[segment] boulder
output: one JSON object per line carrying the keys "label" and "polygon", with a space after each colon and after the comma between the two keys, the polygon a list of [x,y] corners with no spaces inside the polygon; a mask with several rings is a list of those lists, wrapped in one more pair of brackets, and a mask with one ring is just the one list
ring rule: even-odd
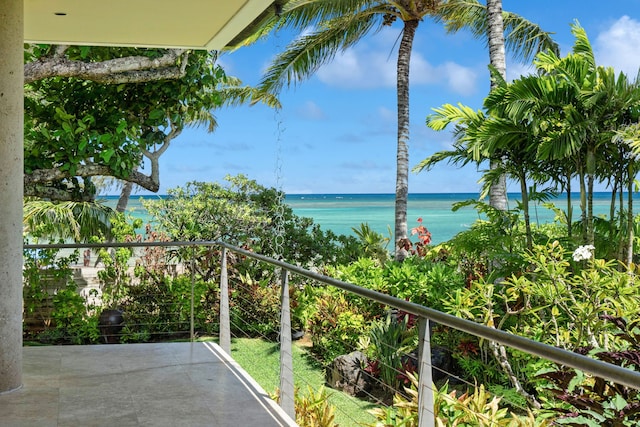
{"label": "boulder", "polygon": [[367,359],[366,355],[359,351],[355,351],[349,354],[339,356],[335,358],[326,371],[326,382],[329,387],[340,390],[353,396],[361,396],[370,390],[371,386],[368,374],[361,368],[367,364]]}

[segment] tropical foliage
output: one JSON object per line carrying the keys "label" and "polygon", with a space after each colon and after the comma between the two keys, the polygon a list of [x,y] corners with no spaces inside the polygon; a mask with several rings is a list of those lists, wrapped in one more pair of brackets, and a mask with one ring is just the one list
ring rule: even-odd
{"label": "tropical foliage", "polygon": [[[420,23],[426,18],[444,22],[451,31],[468,26],[475,26],[475,35],[493,40],[489,33],[486,9],[475,0],[455,1],[428,0],[408,1],[351,0],[338,2],[322,0],[287,2],[279,15],[266,23],[262,30],[255,34],[256,39],[273,29],[290,28],[298,29],[302,33],[272,62],[259,86],[264,92],[277,93],[285,86],[291,85],[310,76],[322,65],[331,61],[337,53],[354,45],[366,35],[377,32],[386,26],[392,26],[397,20],[402,26],[397,61],[397,135],[394,246],[395,258],[400,261],[407,255],[403,244],[408,235],[407,220],[407,209],[409,162],[408,153],[409,131],[409,89],[410,59],[415,35]],[[536,48],[556,47],[546,33],[541,32],[538,27],[517,16],[508,13],[509,46],[519,51],[526,57]]]}
{"label": "tropical foliage", "polygon": [[[97,191],[90,178],[97,176],[108,176],[129,181],[155,193],[159,187],[158,159],[185,127],[204,125],[210,132],[217,126],[212,110],[225,105],[235,105],[249,101],[263,101],[272,106],[279,105],[274,97],[260,94],[254,89],[242,86],[237,79],[226,76],[223,69],[216,63],[217,53],[192,52],[175,58],[173,64],[178,63],[178,73],[164,76],[149,73],[148,80],[129,82],[112,81],[108,78],[94,81],[83,75],[70,78],[55,76],[31,80],[25,87],[25,195],[56,200],[93,201]],[[25,58],[30,64],[43,63],[55,58],[84,64],[86,69],[93,65],[135,57],[141,60],[161,60],[171,50],[93,47],[63,47],[40,45],[30,45],[25,52]],[[138,170],[145,158],[152,168],[147,176]]]}
{"label": "tropical foliage", "polygon": [[[354,230],[357,237],[337,236],[296,215],[284,204],[284,194],[242,176],[228,177],[226,184],[194,182],[144,206],[155,219],[140,237],[125,216],[101,217],[100,210],[77,204],[29,205],[26,224],[32,237],[50,236],[103,241],[111,236],[118,241],[210,241],[209,247],[181,250],[150,248],[137,252],[127,248],[101,251],[100,302],[76,291],[70,266],[78,256],[64,257],[57,250],[25,251],[25,313],[40,316],[37,330],[25,321],[26,336],[46,342],[83,343],[99,341],[98,314],[103,307],[124,311],[123,341],[144,341],[185,337],[192,317],[195,334],[216,334],[219,310],[219,240],[328,274],[341,280],[578,353],[637,370],[640,350],[638,267],[633,261],[637,220],[633,215],[633,180],[637,172],[639,91],[637,83],[596,64],[586,33],[577,24],[573,26],[576,42],[572,53],[563,58],[549,50],[535,56],[540,73],[507,83],[498,69],[492,73],[496,86],[486,99],[483,112],[446,104],[427,120],[430,127],[440,130],[454,122],[455,148],[424,160],[417,169],[427,169],[442,159],[462,164],[501,159],[500,165],[484,174],[485,189],[505,174],[521,184],[522,202],[510,211],[473,200],[455,207],[472,204],[484,218],[451,240],[433,248],[428,227],[419,220],[412,242],[404,224],[403,261],[389,259],[385,239],[364,224]],[[90,175],[82,172],[88,157],[117,176],[132,174],[145,152],[191,122],[213,123],[209,109],[182,110],[181,101],[188,100],[200,107],[221,105],[217,84],[225,79],[205,54],[199,65],[214,73],[202,94],[176,82],[178,98],[163,92],[147,94],[159,103],[149,106],[135,101],[150,88],[121,86],[99,87],[83,81],[41,80],[30,83],[31,131],[27,145],[36,159],[27,165],[28,172],[59,169],[48,194],[66,193],[80,199],[93,193]],[[449,383],[438,381],[434,409],[437,425],[636,425],[639,411],[637,391],[577,371],[435,324],[428,335],[441,352],[451,355]],[[393,400],[391,407],[376,409],[377,425],[416,425],[418,413],[417,330],[415,317],[346,292],[299,277],[290,290],[295,327],[310,333],[310,355],[323,364],[358,349],[369,358],[358,372],[381,383],[382,395],[370,395],[376,402]],[[273,89],[304,76],[367,33],[399,19],[404,23],[398,63],[400,86],[408,83],[408,62],[412,37],[421,18],[432,15],[454,28],[477,21],[464,12],[481,11],[477,2],[386,2],[360,1],[291,1],[274,26],[317,24],[315,29],[295,41],[275,62],[263,84]],[[274,269],[232,254],[228,260],[233,333],[274,339],[279,326],[280,287]],[[581,219],[575,224],[568,208],[554,225],[536,226],[530,222],[529,200],[543,200],[552,190],[569,192],[577,180],[581,197]],[[297,399],[303,422],[334,425],[333,414],[323,390]],[[591,199],[596,181],[610,183],[613,195],[610,219],[594,219]],[[399,171],[407,160],[402,152],[409,109],[401,87],[399,94]],[[79,98],[56,105],[53,89],[65,93],[77,88]],[[126,100],[138,117],[130,121],[117,111]],[[123,98],[101,98],[93,111],[88,93],[113,94]],[[113,55],[108,49],[77,49],[76,55]],[[51,138],[64,147],[59,155],[42,140]],[[31,55],[54,55],[47,47],[33,48]],[[488,30],[488,20],[481,21],[477,29]]]}
{"label": "tropical foliage", "polygon": [[[595,221],[593,213],[593,194],[595,181],[608,183],[612,191],[612,214],[618,201],[619,223],[610,222],[611,226],[629,233],[633,230],[632,207],[633,182],[639,166],[631,146],[620,135],[622,130],[636,123],[640,115],[640,87],[637,82],[632,82],[623,74],[616,75],[613,69],[597,66],[590,43],[584,30],[576,23],[572,28],[576,39],[573,52],[562,59],[553,52],[538,53],[534,63],[541,71],[542,75],[529,75],[508,84],[495,73],[493,77],[501,83],[485,100],[485,111],[475,111],[465,106],[444,105],[427,118],[427,125],[436,130],[441,130],[451,123],[455,124],[455,145],[453,150],[438,153],[422,161],[414,170],[427,170],[439,161],[448,160],[456,164],[480,163],[497,156],[503,159],[501,169],[485,173],[483,180],[488,187],[502,172],[520,184],[528,248],[532,246],[532,238],[529,214],[529,196],[533,187],[546,186],[553,191],[571,193],[573,180],[579,184],[581,213],[579,240],[586,244],[593,244],[595,239]],[[568,208],[565,213],[569,226],[569,237],[572,237],[572,212]],[[633,246],[627,243],[625,260],[632,260]],[[629,201],[626,210],[622,202],[622,194],[626,190]],[[618,241],[632,243],[633,239],[629,237]]]}

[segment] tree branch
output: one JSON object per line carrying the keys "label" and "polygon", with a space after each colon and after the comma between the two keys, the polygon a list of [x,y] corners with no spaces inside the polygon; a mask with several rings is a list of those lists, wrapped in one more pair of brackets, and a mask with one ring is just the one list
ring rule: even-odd
{"label": "tree branch", "polygon": [[[72,192],[47,185],[46,184],[72,178],[67,171],[62,171],[57,168],[32,171],[33,173],[24,175],[24,195],[47,198],[53,200],[71,200]],[[125,178],[120,178],[125,181],[134,183],[150,191],[155,192],[159,191],[159,180],[155,180],[150,176],[145,175],[137,171],[132,171],[130,175]],[[109,167],[100,165],[79,165],[74,176],[84,177],[97,176],[114,176],[113,172]]]}
{"label": "tree branch", "polygon": [[100,62],[84,62],[67,59],[63,54],[68,46],[59,46],[53,56],[44,57],[24,65],[24,78],[25,84],[49,77],[75,77],[102,83],[116,84],[144,82],[161,79],[174,79],[185,76],[186,56],[179,67],[177,62],[180,57],[189,54],[183,49],[172,49],[162,56],[154,59],[142,56],[132,56],[112,59]]}
{"label": "tree branch", "polygon": [[494,341],[489,341],[489,346],[495,358],[517,392],[527,400],[530,405],[537,409],[541,409],[541,405],[536,398],[525,390],[518,378],[514,372],[510,363],[504,346]]}
{"label": "tree branch", "polygon": [[142,154],[149,159],[151,166],[151,180],[159,184],[159,159],[162,154],[169,148],[171,141],[179,135],[183,130],[175,127],[173,122],[171,122],[171,130],[165,137],[162,146],[153,152],[142,148]]}

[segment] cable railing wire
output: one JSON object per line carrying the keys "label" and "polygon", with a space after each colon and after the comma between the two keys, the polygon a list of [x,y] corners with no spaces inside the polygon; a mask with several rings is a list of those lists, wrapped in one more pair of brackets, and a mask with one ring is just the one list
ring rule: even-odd
{"label": "cable railing wire", "polygon": [[[480,338],[490,340],[562,365],[588,372],[605,379],[640,390],[640,373],[565,350],[530,340],[526,338],[437,311],[433,309],[322,275],[318,273],[219,241],[155,242],[127,242],[103,244],[96,243],[80,244],[33,244],[25,245],[25,249],[45,249],[114,248],[127,247],[132,248],[165,247],[179,248],[184,247],[216,247],[223,248],[232,253],[266,263],[325,286],[332,286],[347,292],[376,302],[388,307],[392,307],[451,328],[459,330]],[[238,307],[252,302],[242,297],[235,299],[234,335],[238,337],[238,330],[248,337],[259,336],[261,331],[253,330],[246,333],[236,317],[248,316],[249,321],[242,320],[246,327],[251,326],[251,313]],[[172,325],[184,325],[183,321],[163,323],[163,328],[168,328]],[[454,378],[470,387],[474,385],[459,376]],[[171,335],[171,331],[159,331],[159,334]],[[387,366],[387,368],[396,370],[401,373],[396,367]],[[269,336],[262,335],[262,339],[270,340]],[[142,321],[134,326],[145,326]],[[427,365],[433,369],[439,368]],[[236,315],[242,312],[242,316]],[[450,376],[455,375],[449,372]]]}

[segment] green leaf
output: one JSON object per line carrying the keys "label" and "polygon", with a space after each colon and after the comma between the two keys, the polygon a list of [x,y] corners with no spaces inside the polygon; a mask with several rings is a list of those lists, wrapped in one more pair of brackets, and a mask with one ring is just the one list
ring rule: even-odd
{"label": "green leaf", "polygon": [[156,120],[161,118],[164,117],[165,113],[163,110],[159,109],[153,109],[149,114],[149,118],[152,120]]}
{"label": "green leaf", "polygon": [[72,129],[70,124],[67,122],[62,122],[62,127],[65,132],[72,133]]}
{"label": "green leaf", "polygon": [[86,59],[89,52],[90,52],[91,48],[90,46],[81,46],[80,49],[80,54],[82,59]]}
{"label": "green leaf", "polygon": [[110,149],[103,151],[100,155],[100,157],[107,163],[109,162],[112,157],[115,153],[115,150],[114,149]]}
{"label": "green leaf", "polygon": [[127,126],[127,122],[125,120],[121,120],[118,125],[116,129],[117,134],[118,133],[122,133]]}
{"label": "green leaf", "polygon": [[628,403],[620,394],[616,394],[612,402],[612,403],[617,411],[620,411],[625,408],[628,404]]}

